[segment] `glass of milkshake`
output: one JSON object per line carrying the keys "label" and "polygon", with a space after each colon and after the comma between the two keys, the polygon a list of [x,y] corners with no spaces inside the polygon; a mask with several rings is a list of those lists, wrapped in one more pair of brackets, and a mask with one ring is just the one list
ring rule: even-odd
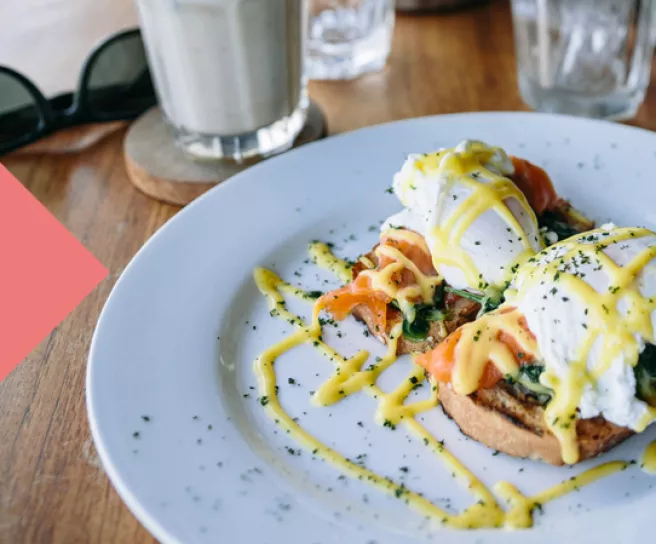
{"label": "glass of milkshake", "polygon": [[196,159],[229,159],[240,162],[250,158],[268,156],[290,148],[305,123],[308,104],[307,87],[304,71],[307,19],[307,6],[304,0],[136,0],[143,35],[160,105],[175,134],[176,143]]}

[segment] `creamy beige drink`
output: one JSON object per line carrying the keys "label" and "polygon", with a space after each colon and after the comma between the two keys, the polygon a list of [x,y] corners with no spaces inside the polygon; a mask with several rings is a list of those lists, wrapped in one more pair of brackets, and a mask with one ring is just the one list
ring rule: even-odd
{"label": "creamy beige drink", "polygon": [[289,147],[304,124],[307,101],[303,64],[305,42],[306,6],[302,0],[137,0],[143,34],[161,106],[176,131],[177,141],[190,153],[202,157],[231,157],[239,159],[254,155],[267,155]]}

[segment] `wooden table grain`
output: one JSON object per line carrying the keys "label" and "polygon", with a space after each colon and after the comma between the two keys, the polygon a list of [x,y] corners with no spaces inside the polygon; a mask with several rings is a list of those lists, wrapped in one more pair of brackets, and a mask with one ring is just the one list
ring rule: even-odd
{"label": "wooden table grain", "polygon": [[[150,200],[135,190],[127,180],[122,158],[125,125],[92,126],[63,132],[1,160],[49,210],[109,268],[110,276],[54,330],[12,374],[0,384],[0,543],[144,543],[153,541],[122,503],[101,468],[90,438],[84,399],[86,362],[92,333],[101,308],[120,273],[144,242],[180,209]],[[442,15],[398,16],[390,62],[384,71],[349,82],[312,82],[310,96],[324,108],[331,134],[388,121],[426,115],[464,111],[525,109],[517,92],[511,21],[507,2],[495,1],[483,6]],[[136,17],[131,0],[23,0],[0,5],[0,64],[8,64],[29,76],[49,95],[72,87],[87,52],[99,38],[119,29],[135,25]],[[651,129],[656,128],[656,93],[651,91],[633,124]]]}

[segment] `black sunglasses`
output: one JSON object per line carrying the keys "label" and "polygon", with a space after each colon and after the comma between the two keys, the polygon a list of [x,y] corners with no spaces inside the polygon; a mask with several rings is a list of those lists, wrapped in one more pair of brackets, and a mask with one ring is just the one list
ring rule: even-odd
{"label": "black sunglasses", "polygon": [[35,141],[59,129],[81,124],[131,119],[135,118],[156,103],[156,95],[152,83],[140,30],[134,29],[117,33],[104,41],[95,48],[84,63],[77,89],[74,93],[66,93],[47,99],[35,85],[22,75],[9,68],[0,66],[0,155]]}

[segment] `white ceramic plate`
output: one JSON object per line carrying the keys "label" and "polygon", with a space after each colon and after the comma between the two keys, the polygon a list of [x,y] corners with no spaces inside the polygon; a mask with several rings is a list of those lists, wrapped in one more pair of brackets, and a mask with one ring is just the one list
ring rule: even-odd
{"label": "white ceramic plate", "polygon": [[[118,492],[136,517],[162,542],[326,543],[392,543],[427,540],[454,542],[549,542],[564,538],[568,541],[633,542],[652,534],[656,479],[633,467],[548,505],[532,530],[511,533],[501,530],[462,532],[433,527],[401,502],[355,480],[340,479],[337,471],[299,448],[267,418],[258,402],[252,365],[256,356],[290,329],[270,316],[265,302],[252,282],[252,269],[263,264],[304,287],[324,289],[336,281],[305,261],[307,243],[314,238],[334,242],[339,253],[353,258],[376,243],[378,222],[401,207],[385,190],[408,152],[426,152],[470,138],[482,139],[546,167],[560,193],[597,220],[613,219],[617,224],[656,226],[656,185],[651,174],[656,166],[656,135],[626,126],[557,116],[516,113],[446,115],[394,123],[334,137],[268,161],[224,183],[181,212],[146,244],[120,278],[104,309],[92,343],[87,382],[87,401],[93,435],[102,462]],[[305,427],[350,458],[365,453],[369,467],[458,510],[473,502],[442,465],[402,430],[391,431],[373,423],[373,400],[359,393],[330,408],[312,408],[309,393],[329,374],[331,365],[310,348],[300,347],[280,359],[277,367],[282,403]],[[574,468],[557,468],[498,455],[463,436],[438,408],[422,415],[425,424],[488,485],[505,478],[531,494],[569,477],[599,461]],[[345,337],[327,336],[346,355],[364,347],[376,355],[383,351],[374,339],[364,337],[362,326],[349,319],[341,326]],[[651,429],[605,455],[603,459],[636,459],[655,432]],[[411,361],[403,357],[383,378],[383,387],[406,375]]]}

